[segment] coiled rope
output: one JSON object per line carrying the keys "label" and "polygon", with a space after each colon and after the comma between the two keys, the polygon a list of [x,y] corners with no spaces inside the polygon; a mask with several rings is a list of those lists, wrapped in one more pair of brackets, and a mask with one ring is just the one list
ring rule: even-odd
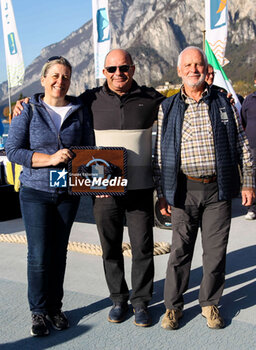
{"label": "coiled rope", "polygon": [[[68,250],[78,252],[80,253],[93,255],[102,256],[102,249],[100,245],[86,243],[76,242],[68,242]],[[11,243],[27,244],[27,240],[25,235],[9,234],[0,234],[0,242]],[[171,248],[169,243],[163,242],[155,242],[154,245],[154,255],[161,255],[169,253]],[[123,243],[122,246],[123,255],[128,257],[132,257],[131,245],[128,243]]]}

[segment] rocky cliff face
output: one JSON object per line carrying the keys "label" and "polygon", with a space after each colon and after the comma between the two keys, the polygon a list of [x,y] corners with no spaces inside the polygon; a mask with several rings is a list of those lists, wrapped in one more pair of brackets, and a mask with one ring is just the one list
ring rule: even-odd
{"label": "rocky cliff face", "polygon": [[[184,47],[194,44],[202,47],[202,31],[204,27],[204,2],[196,0],[123,0],[119,1],[109,0],[109,13],[112,29],[112,47],[121,47],[130,50],[133,55],[136,66],[135,79],[141,84],[149,85],[161,79],[171,65],[175,67],[178,54]],[[62,55],[68,59],[73,66],[72,82],[69,93],[77,96],[87,88],[95,86],[93,52],[92,29],[92,21],[89,21],[76,31],[72,33],[62,41],[44,48],[39,56],[27,67],[23,86],[13,90],[13,99],[22,92],[25,96],[42,90],[39,81],[41,68],[47,59],[54,55]],[[256,27],[254,23],[256,16],[256,8],[252,0],[244,0],[241,4],[240,0],[229,0],[229,17],[230,21],[229,30],[229,43],[242,44],[250,40],[254,40],[256,35]],[[0,105],[7,101],[7,83],[0,84]],[[250,57],[251,62],[256,59],[253,52]]]}

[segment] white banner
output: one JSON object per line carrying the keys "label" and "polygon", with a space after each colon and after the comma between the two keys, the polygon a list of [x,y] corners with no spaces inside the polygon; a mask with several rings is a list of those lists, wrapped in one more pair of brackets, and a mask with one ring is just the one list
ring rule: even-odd
{"label": "white banner", "polygon": [[228,12],[228,0],[205,0],[205,24],[206,36],[205,38],[208,42],[214,54],[219,62],[222,67],[229,62],[224,56],[225,55],[225,51],[227,39],[227,34]]}
{"label": "white banner", "polygon": [[104,60],[106,55],[110,49],[110,31],[108,9],[108,0],[92,0],[92,5],[93,27],[94,51],[95,73],[95,79],[99,79],[105,77],[102,72],[104,65]]}
{"label": "white banner", "polygon": [[11,88],[22,84],[24,79],[24,75],[25,71],[21,47],[16,26],[14,14],[11,0],[1,0],[2,22],[3,26],[3,30],[5,49],[6,62],[8,81],[8,86]]}

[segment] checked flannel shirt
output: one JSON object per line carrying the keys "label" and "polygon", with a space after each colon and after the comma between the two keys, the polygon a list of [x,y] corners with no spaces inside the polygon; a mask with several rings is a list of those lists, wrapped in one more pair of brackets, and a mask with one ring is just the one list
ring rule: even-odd
{"label": "checked flannel shirt", "polygon": [[[184,101],[188,106],[184,115],[184,120],[182,129],[181,150],[181,171],[186,175],[196,177],[200,177],[216,175],[216,169],[215,152],[213,134],[211,123],[208,111],[208,106],[201,98],[198,102],[186,95],[182,86],[181,94]],[[238,154],[242,164],[243,174],[243,187],[255,187],[253,172],[253,162],[247,138],[234,108],[234,117],[236,122],[238,134],[237,145]],[[163,196],[161,182],[161,134],[163,118],[163,113],[161,105],[158,116],[158,128],[153,166],[154,168],[154,179],[159,199]],[[202,96],[208,92],[207,89],[202,94]]]}

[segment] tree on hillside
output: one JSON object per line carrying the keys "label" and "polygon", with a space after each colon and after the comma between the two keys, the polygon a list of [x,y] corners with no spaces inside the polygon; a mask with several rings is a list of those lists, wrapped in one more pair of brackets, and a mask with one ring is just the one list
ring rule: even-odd
{"label": "tree on hillside", "polygon": [[[3,116],[5,117],[9,117],[9,106],[5,106],[7,107],[4,107],[3,112]],[[14,107],[16,103],[16,102],[17,101],[11,103],[11,112],[13,112]],[[21,99],[25,98],[21,92],[17,100],[21,100]]]}
{"label": "tree on hillside", "polygon": [[251,93],[255,90],[253,86],[254,85],[247,82],[239,80],[233,84],[234,89],[236,92],[244,97],[245,97]]}

